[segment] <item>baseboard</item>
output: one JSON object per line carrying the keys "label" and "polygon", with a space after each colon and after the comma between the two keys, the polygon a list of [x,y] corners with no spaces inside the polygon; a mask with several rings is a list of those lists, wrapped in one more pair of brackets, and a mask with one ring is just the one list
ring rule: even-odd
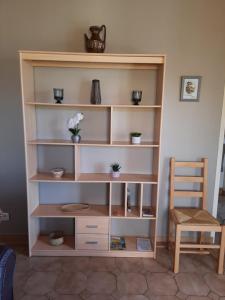
{"label": "baseboard", "polygon": [[21,247],[26,247],[28,244],[28,236],[26,235],[18,235],[15,234],[11,235],[0,235],[0,245],[8,245],[14,247],[16,246]]}

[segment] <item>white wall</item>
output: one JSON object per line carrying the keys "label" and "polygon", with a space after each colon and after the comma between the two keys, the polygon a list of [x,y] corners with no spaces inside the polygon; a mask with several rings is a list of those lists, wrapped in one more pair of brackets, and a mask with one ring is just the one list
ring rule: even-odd
{"label": "white wall", "polygon": [[[167,63],[165,93],[165,102],[162,153],[162,183],[160,189],[160,208],[159,235],[166,235],[167,222],[166,222],[168,199],[168,166],[170,156],[174,156],[178,159],[198,159],[203,156],[209,157],[209,206],[211,210],[215,176],[217,151],[225,74],[225,0],[219,0],[122,0],[69,0],[65,1],[55,0],[22,0],[18,1],[8,0],[0,0],[0,64],[1,68],[0,77],[0,129],[0,206],[11,212],[11,222],[1,224],[0,233],[26,233],[25,209],[26,205],[24,157],[19,77],[19,64],[17,51],[20,49],[37,50],[84,51],[83,33],[87,31],[88,25],[99,24],[105,24],[107,28],[107,52],[122,53],[167,53]],[[202,75],[201,99],[199,103],[179,103],[180,75]]]}

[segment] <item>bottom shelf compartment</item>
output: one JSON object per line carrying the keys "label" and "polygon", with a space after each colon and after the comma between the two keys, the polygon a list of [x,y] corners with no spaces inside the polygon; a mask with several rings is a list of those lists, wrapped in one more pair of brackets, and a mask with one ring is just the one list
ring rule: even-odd
{"label": "bottom shelf compartment", "polygon": [[64,243],[61,245],[57,246],[53,246],[49,243],[49,239],[48,235],[40,235],[37,240],[32,249],[32,255],[33,253],[35,256],[35,252],[39,253],[40,252],[49,252],[50,256],[52,252],[61,252],[65,253],[69,250],[71,251],[75,250],[75,240],[74,236],[64,236]]}
{"label": "bottom shelf compartment", "polygon": [[[111,239],[110,250],[114,252],[121,251],[125,252],[128,251],[132,251],[140,253],[141,252],[152,252],[153,250],[152,244],[150,238],[146,237],[134,236],[111,236]],[[140,241],[142,240],[146,241],[142,243],[148,244],[146,242],[150,243],[148,249],[144,248],[146,249],[139,250],[140,248],[138,250],[138,244],[140,247]],[[117,248],[118,245],[118,250]],[[115,249],[114,247],[115,245]]]}
{"label": "bottom shelf compartment", "polygon": [[[123,257],[155,257],[155,242],[153,237],[155,228],[155,220],[145,219],[138,219],[97,217],[88,217],[78,216],[80,217],[55,218],[41,217],[37,218],[37,217],[32,218],[32,225],[35,230],[37,235],[33,237],[33,245],[29,255],[40,256],[100,256]],[[63,245],[55,246],[51,245],[49,241],[49,234],[55,231],[63,231],[64,241]],[[124,247],[113,247],[112,239],[117,240],[123,240],[125,245]],[[110,222],[108,229],[104,224],[103,232],[101,224]],[[147,246],[142,248],[138,247],[138,241]],[[93,224],[98,224],[94,227],[88,226],[93,223]],[[94,218],[93,219],[90,224],[90,218]]]}

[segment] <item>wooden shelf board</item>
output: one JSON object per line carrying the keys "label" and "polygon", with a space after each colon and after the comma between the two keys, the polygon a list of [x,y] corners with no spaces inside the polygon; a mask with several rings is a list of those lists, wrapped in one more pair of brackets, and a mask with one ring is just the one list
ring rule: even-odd
{"label": "wooden shelf board", "polygon": [[139,109],[150,109],[159,108],[163,107],[161,105],[157,105],[153,104],[154,105],[111,105],[112,108],[119,109],[129,108],[138,110]]}
{"label": "wooden shelf board", "polygon": [[28,105],[39,106],[49,107],[60,108],[74,108],[78,107],[85,108],[95,108],[95,109],[110,108],[111,106],[112,105],[96,104],[86,104],[64,103],[60,104],[44,102],[35,102],[29,101],[24,103]]}
{"label": "wooden shelf board", "polygon": [[157,184],[157,177],[156,175],[138,174],[121,174],[119,178],[113,178],[111,174],[107,173],[81,173],[78,178],[78,182],[125,182],[135,182],[140,183],[138,182]]}
{"label": "wooden shelf board", "polygon": [[32,144],[37,145],[35,144],[46,145],[61,145],[78,146],[111,146],[107,141],[103,141],[87,140],[82,140],[82,142],[78,144],[79,143],[74,143],[70,140],[58,139],[35,139],[37,140],[32,140],[28,141],[28,144]]}
{"label": "wooden shelf board", "polygon": [[163,106],[159,105],[125,105],[127,104],[121,105],[100,104],[84,104],[66,103],[58,104],[54,103],[40,102],[26,101],[25,103],[26,105],[41,106],[47,107],[62,108],[73,108],[80,107],[85,109],[86,108],[92,108],[96,109],[109,108],[113,108],[118,109],[122,108],[143,109],[149,109],[160,108]]}
{"label": "wooden shelf board", "polygon": [[103,63],[122,64],[126,65],[127,64],[134,64],[134,66],[137,64],[164,64],[165,60],[165,54],[125,54],[103,53],[91,53],[59,52],[53,51],[55,52],[47,51],[27,51],[21,50],[19,52],[22,60],[30,61],[33,63],[38,62],[42,62],[44,66],[47,62],[65,62],[72,63],[70,62],[87,63],[92,63],[99,64]]}
{"label": "wooden shelf board", "polygon": [[83,146],[100,147],[104,146],[105,147],[145,147],[159,147],[159,143],[155,142],[152,142],[144,141],[140,144],[131,144],[131,142],[127,141],[113,141],[111,145],[108,141],[87,140],[82,140],[81,143],[77,144],[73,143],[71,140],[59,139],[37,139],[33,140],[29,140],[27,143],[31,145],[60,145],[64,146],[65,145],[82,147]]}
{"label": "wooden shelf board", "polygon": [[74,144],[71,140],[59,139],[36,139],[34,140],[30,140],[26,143],[33,145],[40,145],[38,144],[43,145],[68,145],[73,146]]}
{"label": "wooden shelf board", "polygon": [[54,251],[63,251],[74,250],[75,248],[75,238],[72,236],[65,236],[64,239],[64,244],[63,244],[59,246],[53,246],[49,244],[48,240],[48,236],[44,235],[40,235],[38,238],[38,239],[32,249],[32,251],[43,251],[47,250]]}
{"label": "wooden shelf board", "polygon": [[60,178],[56,178],[50,173],[38,173],[30,178],[30,181],[37,181],[54,182],[74,182],[75,178],[74,174],[65,174]]}
{"label": "wooden shelf board", "polygon": [[31,213],[32,217],[47,217],[52,218],[50,217],[69,218],[79,216],[108,216],[109,214],[109,207],[105,205],[89,205],[89,208],[75,212],[65,212],[61,210],[62,205],[56,204],[41,204]]}
{"label": "wooden shelf board", "polygon": [[119,178],[113,178],[110,173],[82,173],[78,176],[78,180],[75,181],[74,174],[64,174],[61,178],[57,178],[53,177],[51,173],[38,173],[30,178],[30,181],[45,182],[94,182],[92,183],[99,182],[105,182],[122,183],[127,182],[140,183],[144,183],[157,184],[157,175],[137,174],[121,174]]}
{"label": "wooden shelf board", "polygon": [[152,142],[144,141],[139,144],[133,144],[129,141],[113,141],[112,144],[112,146],[116,146],[120,147],[118,146],[133,147],[159,147],[159,143],[157,142]]}

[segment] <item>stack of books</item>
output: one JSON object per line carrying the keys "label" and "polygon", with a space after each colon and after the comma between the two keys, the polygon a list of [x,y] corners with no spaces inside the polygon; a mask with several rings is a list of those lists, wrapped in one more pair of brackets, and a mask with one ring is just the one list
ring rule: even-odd
{"label": "stack of books", "polygon": [[125,250],[126,248],[125,238],[123,237],[116,236],[112,236],[111,239],[111,250]]}

